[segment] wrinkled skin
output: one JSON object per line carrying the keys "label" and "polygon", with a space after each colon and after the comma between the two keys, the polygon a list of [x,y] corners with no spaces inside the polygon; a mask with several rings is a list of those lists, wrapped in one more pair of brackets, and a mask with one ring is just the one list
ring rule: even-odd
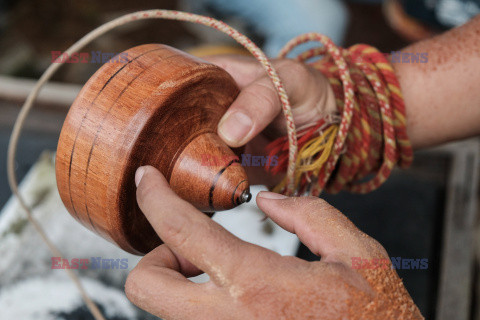
{"label": "wrinkled skin", "polygon": [[[141,209],[155,230],[165,243],[146,255],[128,276],[125,289],[128,298],[139,307],[164,319],[373,319],[423,319],[393,269],[388,269],[379,274],[382,279],[376,279],[375,274],[352,269],[352,257],[386,259],[388,255],[379,243],[357,229],[344,215],[321,199],[310,197],[288,198],[271,192],[261,192],[256,199],[259,208],[269,217],[283,228],[298,235],[299,239],[314,253],[322,257],[318,262],[309,262],[293,257],[285,257],[267,249],[240,240],[176,195],[170,188],[164,177],[154,167],[142,167],[136,172],[137,200]],[[186,278],[206,271],[211,281],[197,285]],[[388,284],[381,285],[387,279]]]}
{"label": "wrinkled skin", "polygon": [[[421,316],[394,270],[352,270],[352,257],[387,259],[388,255],[378,242],[358,230],[345,216],[322,200],[313,197],[287,198],[268,192],[261,192],[257,198],[258,207],[269,217],[283,228],[298,235],[301,241],[314,253],[322,257],[320,262],[307,262],[295,257],[283,257],[274,252],[240,240],[176,195],[160,173],[152,167],[143,167],[136,172],[137,200],[141,209],[155,230],[165,243],[145,256],[128,277],[125,290],[128,298],[140,308],[165,319],[394,319],[421,319]],[[246,153],[262,154],[267,143],[286,134],[285,122],[278,97],[264,71],[256,61],[248,57],[217,56],[206,59],[229,71],[242,90],[220,122],[218,134],[231,147],[246,145]],[[336,111],[334,94],[325,77],[313,68],[287,59],[273,60],[291,101],[293,116],[298,128]],[[272,185],[278,181],[261,167],[246,168],[250,182]],[[211,281],[197,285],[186,278],[203,272],[209,274]],[[241,117],[230,117],[237,113],[242,113]]]}
{"label": "wrinkled skin", "polygon": [[[394,270],[390,269],[352,269],[352,258],[375,259],[387,259],[387,254],[380,244],[360,231],[342,214],[318,198],[273,198],[274,194],[261,192],[257,198],[257,204],[269,217],[285,229],[296,234],[311,251],[321,257],[321,262],[308,262],[292,257],[282,257],[271,251],[239,240],[187,203],[176,196],[160,173],[151,167],[139,169],[137,176],[137,200],[142,210],[165,244],[145,256],[127,278],[126,293],[130,300],[143,309],[167,319],[423,319]],[[429,53],[429,63],[420,66],[415,64],[394,64],[394,68],[401,86],[407,113],[407,131],[414,148],[423,148],[480,134],[480,107],[480,91],[475,88],[479,81],[480,15],[464,25],[402,50],[408,53]],[[218,134],[231,147],[246,145],[246,152],[261,154],[269,141],[285,134],[284,120],[280,115],[280,103],[271,84],[258,64],[247,57],[208,57],[207,59],[229,71],[242,91],[220,122]],[[310,67],[288,60],[275,60],[274,64],[281,77],[292,104],[292,112],[298,128],[336,110],[333,93],[324,76]],[[249,182],[271,185],[277,181],[271,176],[249,170]],[[194,284],[185,278],[202,272],[209,273],[211,281],[204,284]],[[239,111],[245,116],[229,118]]]}
{"label": "wrinkled skin", "polygon": [[[205,57],[210,62],[216,64],[229,72],[242,90],[220,121],[218,127],[218,133],[224,142],[231,147],[245,146],[245,153],[256,155],[265,155],[265,148],[269,142],[287,134],[285,120],[278,95],[274,88],[263,67],[252,57],[226,55]],[[282,80],[291,104],[292,115],[297,129],[316,122],[326,115],[335,113],[337,108],[333,91],[327,79],[322,73],[310,66],[290,59],[274,59],[272,62]],[[261,184],[272,187],[281,180],[281,175],[273,176],[269,174],[261,167],[250,166],[252,167],[245,167],[251,184]],[[240,118],[235,116],[241,114]]]}

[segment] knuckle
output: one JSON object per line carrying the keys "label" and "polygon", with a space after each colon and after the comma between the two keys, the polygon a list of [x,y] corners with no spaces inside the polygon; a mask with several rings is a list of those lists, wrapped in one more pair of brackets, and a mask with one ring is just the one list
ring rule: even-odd
{"label": "knuckle", "polygon": [[292,59],[284,58],[279,60],[278,59],[277,65],[279,69],[285,69],[297,71],[300,71],[304,70],[303,64],[299,62]]}
{"label": "knuckle", "polygon": [[301,79],[305,79],[302,77],[308,77],[310,74],[309,67],[307,66],[303,63],[290,59],[282,59],[281,61],[280,59],[278,66],[279,72],[283,72],[287,73],[291,75],[295,75]]}
{"label": "knuckle", "polygon": [[330,205],[327,201],[321,198],[313,196],[309,196],[305,198],[309,200],[315,202],[316,205],[323,208],[331,208],[333,209],[334,207]]}
{"label": "knuckle", "polygon": [[[245,254],[244,258],[239,261],[236,270],[242,271],[234,274],[239,278],[236,280],[243,279],[239,282],[247,283],[254,282],[256,283],[262,279],[265,275],[263,270],[273,269],[277,267],[281,262],[279,260],[285,258],[275,252],[266,250],[264,248],[253,245],[248,244],[247,246],[242,248]],[[239,249],[237,249],[238,252],[243,252]],[[255,267],[252,268],[253,264]]]}
{"label": "knuckle", "polygon": [[304,203],[303,204],[304,212],[315,212],[315,214],[319,214],[319,212],[324,215],[341,215],[343,216],[337,209],[332,206],[326,201],[323,199],[316,197],[312,196],[308,196],[303,198]]}
{"label": "knuckle", "polygon": [[371,248],[367,251],[371,252],[372,256],[376,256],[380,255],[380,256],[385,258],[389,258],[389,256],[386,250],[381,244],[379,241],[367,235],[362,232],[363,235],[368,238],[367,243],[368,247],[370,247]]}
{"label": "knuckle", "polygon": [[139,283],[139,270],[135,267],[129,274],[127,277],[124,290],[127,297],[131,302],[137,305],[142,295],[142,287]]}
{"label": "knuckle", "polygon": [[264,79],[263,81],[259,81],[255,87],[253,87],[249,90],[249,94],[253,97],[253,99],[260,102],[259,105],[263,106],[257,111],[265,110],[269,113],[273,113],[280,109],[278,107],[279,101],[277,93],[270,82],[264,81],[266,80],[271,81],[268,79]]}
{"label": "knuckle", "polygon": [[162,233],[162,240],[172,246],[176,248],[180,248],[185,246],[189,242],[190,236],[187,226],[185,225],[189,223],[187,220],[185,223],[179,224],[170,224],[166,225]]}
{"label": "knuckle", "polygon": [[302,207],[304,215],[306,219],[312,222],[312,228],[315,224],[315,222],[324,224],[326,223],[332,226],[332,227],[339,228],[348,233],[354,234],[359,231],[357,227],[344,214],[324,200],[316,197],[308,196],[310,197],[305,197],[305,201]]}
{"label": "knuckle", "polygon": [[155,286],[152,286],[151,279],[154,279],[156,275],[149,267],[138,267],[138,264],[129,274],[126,280],[124,289],[127,299],[136,306],[148,312],[156,314],[158,316],[162,316],[166,314],[166,305],[156,304],[152,305],[152,300],[159,295],[155,288],[157,287],[164,287],[164,284],[161,278],[155,278]]}

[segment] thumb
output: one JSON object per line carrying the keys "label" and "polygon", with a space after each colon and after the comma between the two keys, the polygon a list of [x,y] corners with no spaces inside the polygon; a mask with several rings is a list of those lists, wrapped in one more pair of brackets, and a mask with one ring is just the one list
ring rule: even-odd
{"label": "thumb", "polygon": [[260,192],[257,197],[257,204],[262,211],[284,229],[297,235],[302,243],[306,245],[313,253],[322,257],[322,261],[329,262],[341,262],[349,266],[352,266],[352,257],[365,259],[378,258],[388,258],[386,251],[378,242],[361,231],[343,214],[325,201],[316,197],[288,197],[270,192]]}

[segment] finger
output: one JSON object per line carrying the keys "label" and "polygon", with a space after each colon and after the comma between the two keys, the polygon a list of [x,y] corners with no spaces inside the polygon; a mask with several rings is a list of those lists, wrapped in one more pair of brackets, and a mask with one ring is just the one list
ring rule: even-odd
{"label": "finger", "polygon": [[[280,121],[275,121],[275,129],[279,129],[286,133],[284,117],[278,117],[281,112],[281,105],[278,94],[271,80],[262,70],[259,78],[243,88],[238,96],[220,121],[218,127],[218,134],[230,147],[238,147],[247,143],[277,118]],[[274,65],[281,79],[289,97],[289,101],[293,107],[292,111],[293,117],[297,125],[314,122],[333,110],[325,109],[326,105],[335,105],[333,91],[322,74],[302,64],[288,59],[276,61]]]}
{"label": "finger", "polygon": [[352,264],[352,258],[360,257],[365,259],[376,258],[384,258],[388,257],[384,248],[375,240],[359,230],[348,218],[324,200],[314,197],[286,197],[272,192],[260,192],[257,197],[257,204],[269,217],[286,230],[296,234],[302,242],[315,254],[321,256],[324,261],[340,261],[348,265]]}
{"label": "finger", "polygon": [[234,273],[248,256],[260,248],[247,243],[235,237],[218,224],[199,211],[190,204],[179,197],[170,188],[168,183],[158,170],[149,166],[138,168],[136,176],[137,190],[137,199],[139,206],[154,229],[163,241],[174,251],[211,276],[213,281],[221,285],[228,285]]}
{"label": "finger", "polygon": [[212,56],[208,56],[201,58],[216,65],[227,71],[233,78],[241,89],[245,87],[256,79],[264,75],[265,72],[262,66],[254,58],[249,56],[233,55],[216,55]]}
{"label": "finger", "polygon": [[280,102],[277,94],[268,78],[264,77],[255,81],[243,89],[222,118],[218,125],[218,135],[231,147],[239,147],[244,145],[264,129],[281,111]]}
{"label": "finger", "polygon": [[173,268],[183,275],[185,277],[191,277],[198,276],[204,272],[198,268],[186,259],[180,255],[176,253],[172,249],[165,245],[163,245],[155,249],[150,252],[141,259],[142,264],[149,263],[147,264],[157,265],[156,261],[163,261],[165,249],[158,249],[161,247],[165,246],[172,255],[171,256],[172,260],[175,259],[169,266],[171,268]]}
{"label": "finger", "polygon": [[126,281],[125,288],[125,292],[129,300],[139,307],[151,313],[166,319],[196,319],[195,315],[199,312],[205,313],[209,310],[213,310],[214,302],[217,298],[217,291],[214,286],[208,284],[197,284],[190,281],[182,275],[182,264],[174,253],[165,245],[162,245],[146,255],[130,273]]}

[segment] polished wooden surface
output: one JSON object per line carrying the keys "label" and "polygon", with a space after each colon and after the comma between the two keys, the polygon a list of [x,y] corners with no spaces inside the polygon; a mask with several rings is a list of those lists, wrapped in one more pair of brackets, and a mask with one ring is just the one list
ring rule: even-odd
{"label": "polished wooden surface", "polygon": [[[72,216],[87,227],[132,253],[145,253],[162,243],[138,207],[135,197],[134,172],[140,165],[153,165],[163,173],[175,192],[201,210],[207,212],[229,209],[250,199],[249,186],[245,171],[235,159],[235,154],[220,139],[216,134],[218,122],[238,93],[238,88],[229,74],[220,68],[167,46],[155,44],[148,44],[127,50],[128,62],[106,62],[84,86],[70,109],[62,129],[57,149],[56,170],[58,188],[63,202]],[[222,161],[205,163],[205,155]]]}

